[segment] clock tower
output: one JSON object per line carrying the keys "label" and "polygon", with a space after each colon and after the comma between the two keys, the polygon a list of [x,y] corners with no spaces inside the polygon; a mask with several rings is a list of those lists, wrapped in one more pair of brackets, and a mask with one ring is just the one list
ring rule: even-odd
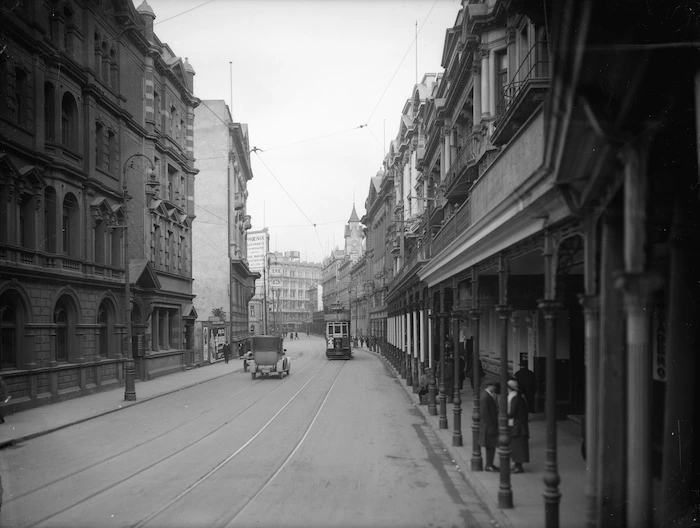
{"label": "clock tower", "polygon": [[345,253],[350,256],[352,260],[356,260],[360,258],[362,254],[362,244],[363,232],[359,217],[356,212],[354,203],[351,215],[345,228]]}

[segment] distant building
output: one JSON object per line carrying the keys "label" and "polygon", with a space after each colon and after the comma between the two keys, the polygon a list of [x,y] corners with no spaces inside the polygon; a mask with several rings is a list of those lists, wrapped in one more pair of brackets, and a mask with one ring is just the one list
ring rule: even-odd
{"label": "distant building", "polygon": [[[193,237],[193,266],[195,302],[200,321],[207,321],[215,310],[221,309],[226,314],[223,318],[228,324],[227,337],[233,347],[250,336],[248,303],[254,294],[255,282],[259,275],[250,269],[247,258],[247,231],[251,226],[250,217],[247,213],[247,183],[253,176],[250,166],[248,132],[247,125],[233,122],[229,109],[223,100],[206,100],[196,109],[194,141],[199,172],[195,191],[196,201],[195,210],[198,227]],[[205,352],[203,360],[211,359]],[[197,352],[204,341],[198,343]]]}
{"label": "distant building", "polygon": [[247,235],[248,255],[248,260],[251,271],[259,273],[262,278],[256,281],[255,293],[248,305],[249,315],[249,327],[251,334],[263,334],[268,331],[267,320],[268,311],[263,310],[266,304],[265,293],[265,286],[267,282],[267,277],[266,256],[269,252],[269,233],[267,227],[260,230],[250,230]]}
{"label": "distant building", "polygon": [[344,231],[344,249],[334,249],[329,256],[325,258],[322,265],[323,305],[340,304],[349,308],[350,304],[350,272],[352,265],[360,259],[363,254],[363,229],[353,204],[352,212]]}
{"label": "distant building", "polygon": [[292,331],[305,332],[310,328],[312,313],[309,302],[309,290],[318,286],[321,279],[321,263],[300,261],[300,253],[296,251],[288,251],[283,253],[275,252],[270,254],[268,260],[267,302],[269,314],[268,324],[271,331],[280,332],[287,332]]}

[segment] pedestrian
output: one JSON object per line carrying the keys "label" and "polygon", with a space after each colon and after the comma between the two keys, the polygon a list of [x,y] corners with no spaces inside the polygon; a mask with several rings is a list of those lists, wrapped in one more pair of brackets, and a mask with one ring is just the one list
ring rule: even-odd
{"label": "pedestrian", "polygon": [[[470,385],[472,388],[473,394],[476,394],[476,389],[474,385],[474,355],[473,351],[470,346],[466,352],[465,369],[465,373],[464,371],[465,378],[469,380]],[[479,373],[479,379],[481,383],[483,381],[485,372],[482,364],[480,360],[477,361],[477,366]]]}
{"label": "pedestrian", "polygon": [[486,460],[485,471],[492,472],[498,472],[499,468],[494,465],[495,450],[498,445],[498,396],[500,393],[500,384],[494,381],[487,381],[480,399],[479,445],[485,448],[486,454]]}
{"label": "pedestrian", "polygon": [[229,341],[226,341],[223,347],[223,352],[225,363],[229,363],[231,353],[230,352],[230,346],[228,342]]}
{"label": "pedestrian", "polygon": [[528,364],[525,358],[521,357],[520,364],[520,368],[514,375],[515,379],[518,383],[520,394],[526,399],[527,403],[528,412],[531,412],[534,407],[534,403],[536,388],[535,373],[528,369]]}
{"label": "pedestrian", "polygon": [[447,403],[453,403],[454,387],[454,359],[452,355],[447,353],[447,346],[446,348],[445,367],[444,386],[446,398]]}
{"label": "pedestrian", "polygon": [[360,347],[363,348],[364,346],[364,337],[362,334],[360,337]]}
{"label": "pedestrian", "polygon": [[460,393],[462,390],[465,377],[465,365],[466,367],[465,352],[460,342],[460,346],[458,348],[458,364],[457,371],[459,387]]}
{"label": "pedestrian", "polygon": [[511,470],[512,473],[524,473],[523,463],[529,463],[529,437],[528,414],[528,407],[526,399],[520,394],[518,382],[514,379],[508,381],[508,421],[511,440],[511,458],[514,464]]}
{"label": "pedestrian", "polygon": [[427,396],[429,392],[429,368],[426,368],[420,376],[419,381],[419,388],[418,392],[420,403],[427,402]]}
{"label": "pedestrian", "polygon": [[0,424],[5,423],[4,417],[1,410],[4,405],[9,401],[10,397],[9,390],[7,385],[1,375],[0,378]]}
{"label": "pedestrian", "polygon": [[295,340],[298,340],[299,339],[298,334],[298,332],[295,332]]}

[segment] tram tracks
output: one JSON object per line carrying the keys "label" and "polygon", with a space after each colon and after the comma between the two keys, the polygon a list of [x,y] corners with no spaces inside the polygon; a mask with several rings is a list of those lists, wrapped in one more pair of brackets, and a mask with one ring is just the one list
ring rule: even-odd
{"label": "tram tracks", "polygon": [[[279,409],[275,415],[271,418],[244,444],[177,495],[148,516],[137,523],[130,525],[130,528],[143,528],[156,519],[188,495],[192,493],[201,485],[211,478],[237,456],[262,434],[293,401],[300,395],[315,378],[330,363],[327,363],[308,381]],[[266,489],[283,470],[304,442],[325,405],[345,364],[344,361],[335,373],[331,386],[326,390],[322,401],[304,431],[302,436],[295,444],[291,452],[286,456],[282,462],[265,480],[256,492],[247,499],[230,518],[222,523],[217,521],[216,525],[230,527],[237,517],[263,493]]]}
{"label": "tram tracks", "polygon": [[[12,497],[6,497],[4,504],[5,508],[11,508],[11,503],[23,500],[31,500],[47,490],[62,486],[67,486],[81,476],[99,470],[101,466],[107,466],[111,463],[116,465],[121,457],[129,456],[133,452],[169,435],[196,422],[222,406],[229,404],[232,399],[240,398],[244,394],[249,393],[262,383],[271,383],[263,378],[228,396],[202,412],[161,432],[154,436],[125,448],[102,459]],[[239,410],[231,417],[162,457],[108,484],[92,491],[88,495],[27,524],[26,528],[47,524],[53,519],[129,481],[189,450],[209,439],[234,422],[238,418],[275,392],[286,385],[282,383],[275,383],[275,387],[260,396]],[[320,374],[328,365],[324,363],[291,399],[292,400]],[[304,365],[296,367],[295,372],[296,376],[317,363],[310,361]],[[259,431],[244,445],[247,445],[259,435]],[[279,409],[271,421],[281,413],[283,409]]]}

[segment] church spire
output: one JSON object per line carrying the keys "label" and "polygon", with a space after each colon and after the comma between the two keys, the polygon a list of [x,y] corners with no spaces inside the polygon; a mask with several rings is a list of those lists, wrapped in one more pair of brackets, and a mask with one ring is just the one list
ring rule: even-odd
{"label": "church spire", "polygon": [[360,220],[358,216],[356,211],[355,204],[353,204],[353,206],[352,213],[348,222],[348,223],[359,222],[360,222]]}

